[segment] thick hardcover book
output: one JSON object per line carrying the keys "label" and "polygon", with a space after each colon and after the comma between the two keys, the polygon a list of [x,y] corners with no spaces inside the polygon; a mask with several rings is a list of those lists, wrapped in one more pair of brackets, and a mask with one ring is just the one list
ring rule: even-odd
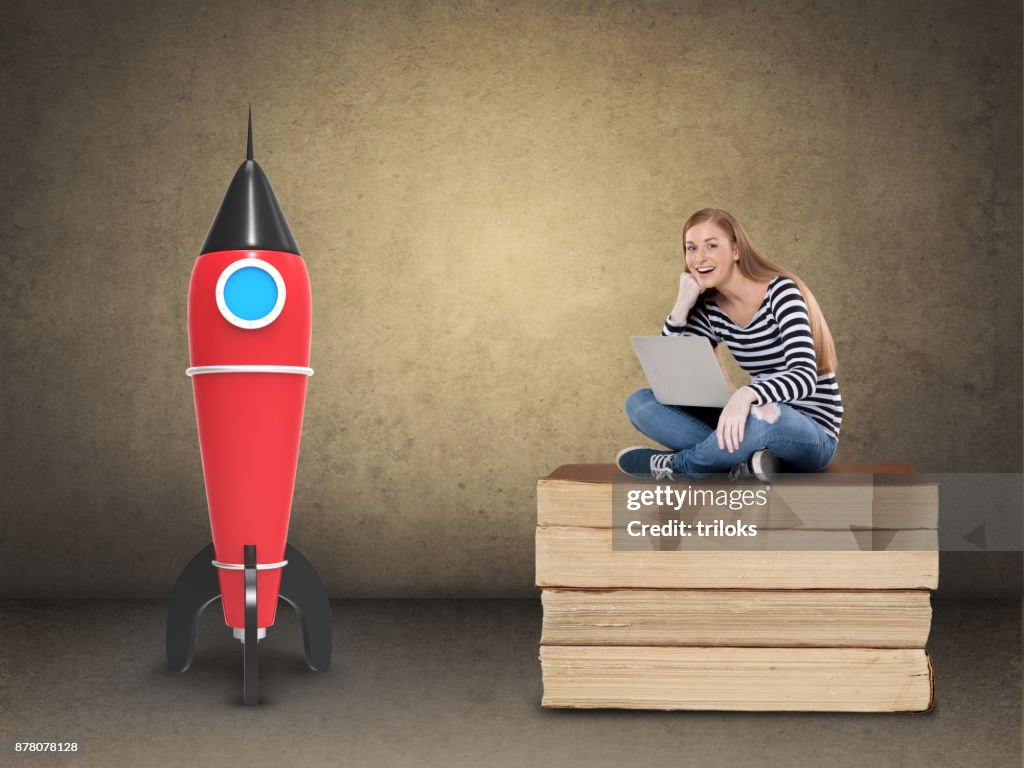
{"label": "thick hardcover book", "polygon": [[850,591],[823,591],[613,589],[581,590],[546,589],[542,592],[543,622],[541,645],[711,646],[924,648],[932,622],[929,590]]}
{"label": "thick hardcover book", "polygon": [[[938,582],[937,531],[903,531],[889,543],[917,548],[873,550],[854,549],[848,540],[856,541],[855,533],[809,531],[822,546],[822,550],[782,549],[726,549],[727,544],[707,544],[705,550],[691,549],[676,551],[613,551],[613,529],[550,526],[536,528],[536,584],[540,587],[604,588],[715,589],[936,589]],[[834,534],[837,548],[841,542],[848,549],[835,549],[824,534]]]}
{"label": "thick hardcover book", "polygon": [[693,710],[893,712],[923,712],[933,707],[934,689],[930,659],[923,649],[670,647],[577,646],[542,646],[540,650],[544,686],[543,707]]}

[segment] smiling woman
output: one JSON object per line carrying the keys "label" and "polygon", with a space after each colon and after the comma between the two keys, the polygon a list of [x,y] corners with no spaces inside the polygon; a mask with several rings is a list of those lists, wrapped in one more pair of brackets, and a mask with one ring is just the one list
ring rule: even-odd
{"label": "smiling woman", "polygon": [[680,277],[677,299],[663,326],[662,335],[699,335],[708,338],[714,347],[724,342],[739,364],[751,377],[751,384],[737,389],[722,410],[658,403],[650,389],[637,390],[626,402],[626,411],[634,427],[669,450],[636,447],[624,449],[616,459],[620,470],[631,475],[674,479],[675,472],[697,478],[729,470],[732,477],[752,475],[767,483],[783,464],[795,471],[817,471],[828,465],[836,452],[843,408],[835,373],[837,362],[831,334],[814,296],[798,277],[766,258],[754,245],[738,221],[728,211],[707,208],[692,215],[683,227],[684,270]]}

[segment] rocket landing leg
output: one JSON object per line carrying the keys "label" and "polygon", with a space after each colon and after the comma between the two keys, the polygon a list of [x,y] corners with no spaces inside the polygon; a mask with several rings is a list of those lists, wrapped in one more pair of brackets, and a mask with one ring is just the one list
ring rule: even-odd
{"label": "rocket landing leg", "polygon": [[[221,596],[217,572],[212,562],[216,557],[211,543],[198,553],[183,570],[174,587],[168,612],[166,643],[168,670],[178,672],[185,672],[192,664],[199,621],[204,609]],[[304,653],[307,664],[313,671],[327,671],[331,661],[332,646],[330,609],[326,589],[312,564],[294,546],[286,545],[285,558],[288,562],[282,572],[279,596],[294,608],[299,617],[303,635]],[[246,545],[244,549],[245,606],[244,659],[244,703],[250,707],[257,703],[258,679],[258,646],[259,632],[257,626],[256,554],[254,545]]]}
{"label": "rocket landing leg", "polygon": [[243,698],[245,706],[255,706],[258,702],[258,635],[256,545],[244,545],[244,586],[245,602],[244,617],[245,629],[243,641],[244,647],[244,665]]}
{"label": "rocket landing leg", "polygon": [[168,614],[166,640],[166,650],[169,671],[184,672],[190,667],[194,653],[195,641],[200,618],[204,609],[220,597],[220,588],[216,570],[213,566],[214,549],[212,543],[198,553],[188,564],[179,576],[172,593]]}
{"label": "rocket landing leg", "polygon": [[286,544],[285,558],[288,562],[282,573],[279,595],[294,608],[300,620],[303,636],[305,657],[308,665],[314,671],[326,671],[330,667],[332,640],[330,607],[325,587],[312,564],[293,546]]}

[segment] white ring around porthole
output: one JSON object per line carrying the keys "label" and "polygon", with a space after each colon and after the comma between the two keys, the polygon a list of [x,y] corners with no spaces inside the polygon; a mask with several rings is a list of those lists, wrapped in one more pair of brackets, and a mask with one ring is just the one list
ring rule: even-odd
{"label": "white ring around porthole", "polygon": [[[283,309],[286,298],[286,290],[284,281],[281,275],[275,267],[269,263],[255,257],[249,256],[234,262],[224,269],[219,278],[216,287],[216,302],[221,315],[234,326],[248,330],[265,327],[277,319]],[[231,276],[240,270],[249,267],[260,269],[272,278],[277,288],[277,297],[275,305],[266,315],[255,319],[247,319],[237,316],[227,305],[224,293],[227,282]]]}

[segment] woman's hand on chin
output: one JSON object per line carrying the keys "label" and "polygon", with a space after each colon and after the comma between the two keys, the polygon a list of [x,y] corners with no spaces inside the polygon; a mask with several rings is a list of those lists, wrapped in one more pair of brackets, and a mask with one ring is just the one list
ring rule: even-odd
{"label": "woman's hand on chin", "polygon": [[678,294],[670,316],[673,322],[683,323],[703,291],[693,274],[684,271],[680,276]]}
{"label": "woman's hand on chin", "polygon": [[722,411],[719,418],[716,432],[719,449],[726,449],[731,453],[736,451],[743,439],[746,420],[756,397],[753,391],[747,387],[742,387],[735,391]]}

